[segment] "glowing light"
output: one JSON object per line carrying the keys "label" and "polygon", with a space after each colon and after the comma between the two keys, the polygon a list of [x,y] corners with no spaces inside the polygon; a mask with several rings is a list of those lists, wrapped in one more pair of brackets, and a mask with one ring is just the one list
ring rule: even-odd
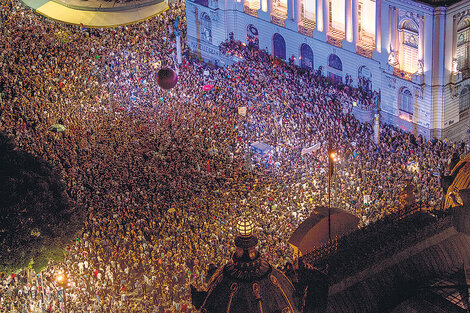
{"label": "glowing light", "polygon": [[246,218],[244,218],[237,222],[237,230],[239,235],[243,237],[247,237],[251,236],[253,232],[254,226],[253,222],[252,222]]}
{"label": "glowing light", "polygon": [[331,161],[336,162],[337,162],[339,158],[338,157],[338,153],[337,155],[336,151],[332,151],[329,156]]}

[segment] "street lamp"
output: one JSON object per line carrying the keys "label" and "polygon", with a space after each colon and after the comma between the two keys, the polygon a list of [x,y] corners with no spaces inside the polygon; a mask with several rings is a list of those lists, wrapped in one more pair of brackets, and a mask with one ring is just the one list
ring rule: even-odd
{"label": "street lamp", "polygon": [[334,173],[334,168],[335,164],[338,160],[338,156],[337,151],[332,148],[332,144],[330,139],[328,150],[328,169],[329,167],[328,176],[328,232],[330,242],[331,240],[331,178]]}
{"label": "street lamp", "polygon": [[56,282],[62,287],[63,293],[64,309],[64,313],[67,313],[67,308],[66,295],[67,279],[67,275],[61,271],[59,271],[56,277]]}

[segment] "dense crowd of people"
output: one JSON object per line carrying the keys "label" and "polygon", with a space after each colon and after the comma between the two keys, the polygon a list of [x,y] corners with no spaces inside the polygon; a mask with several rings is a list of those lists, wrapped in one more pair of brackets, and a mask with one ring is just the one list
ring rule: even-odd
{"label": "dense crowd of people", "polygon": [[[448,171],[448,161],[454,152],[464,153],[462,146],[415,136],[388,125],[381,125],[379,144],[374,143],[372,125],[359,123],[349,112],[353,101],[369,108],[376,104],[377,92],[331,81],[323,75],[322,68],[310,71],[275,60],[265,51],[233,41],[221,44],[221,51],[244,60],[222,68],[202,63],[183,46],[184,56],[182,65],[175,64],[176,56],[173,22],[178,16],[180,30],[185,34],[185,11],[183,3],[172,4],[170,10],[139,24],[100,30],[59,24],[40,17],[11,0],[1,0],[3,8],[0,60],[0,130],[12,136],[21,148],[47,160],[60,169],[70,197],[76,205],[86,209],[87,215],[83,231],[67,249],[63,262],[51,263],[39,277],[27,272],[2,276],[0,294],[0,312],[59,312],[64,309],[63,293],[54,278],[58,271],[65,271],[70,281],[66,289],[66,302],[69,312],[187,312],[191,310],[189,284],[200,286],[207,282],[206,272],[209,264],[223,265],[230,257],[237,218],[245,213],[256,222],[260,253],[273,264],[281,268],[293,260],[287,240],[297,226],[319,206],[328,204],[327,146],[330,138],[341,156],[334,177],[334,206],[348,210],[360,217],[362,226],[374,221],[400,206],[398,194],[408,181],[414,181],[425,205],[436,206],[442,197],[436,171]],[[173,67],[179,74],[177,87],[168,91],[158,88],[155,73],[160,65]],[[257,140],[272,146],[272,154],[255,155],[249,145]],[[62,133],[49,132],[49,127],[58,122],[68,129]],[[301,150],[320,144],[318,151],[303,155]],[[410,171],[406,165],[412,162],[418,162],[418,171]],[[247,114],[239,114],[239,107],[246,107]],[[211,90],[202,90],[208,84],[213,86]]]}

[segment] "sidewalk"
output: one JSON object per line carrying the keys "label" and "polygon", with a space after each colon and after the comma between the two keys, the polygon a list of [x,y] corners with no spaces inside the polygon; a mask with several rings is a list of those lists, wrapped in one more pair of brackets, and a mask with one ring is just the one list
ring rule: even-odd
{"label": "sidewalk", "polygon": [[111,1],[95,0],[20,0],[27,6],[36,12],[48,18],[58,21],[70,24],[82,25],[88,27],[98,28],[103,27],[112,27],[135,23],[152,17],[168,9],[167,1],[163,0],[135,0],[127,2],[123,0]]}

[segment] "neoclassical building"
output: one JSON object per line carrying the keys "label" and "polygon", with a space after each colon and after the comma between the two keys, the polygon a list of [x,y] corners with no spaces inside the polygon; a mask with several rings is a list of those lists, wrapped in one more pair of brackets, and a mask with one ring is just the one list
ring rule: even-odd
{"label": "neoclassical building", "polygon": [[353,77],[353,85],[366,84],[372,89],[381,91],[381,112],[383,121],[424,136],[470,140],[470,6],[470,0],[423,0],[419,1],[405,0],[186,0],[188,46],[195,52],[200,53],[203,58],[225,64],[234,61],[219,53],[218,45],[229,38],[258,45],[281,59],[292,59],[300,66],[316,69],[321,66],[324,74],[338,80],[345,80],[346,75]]}

